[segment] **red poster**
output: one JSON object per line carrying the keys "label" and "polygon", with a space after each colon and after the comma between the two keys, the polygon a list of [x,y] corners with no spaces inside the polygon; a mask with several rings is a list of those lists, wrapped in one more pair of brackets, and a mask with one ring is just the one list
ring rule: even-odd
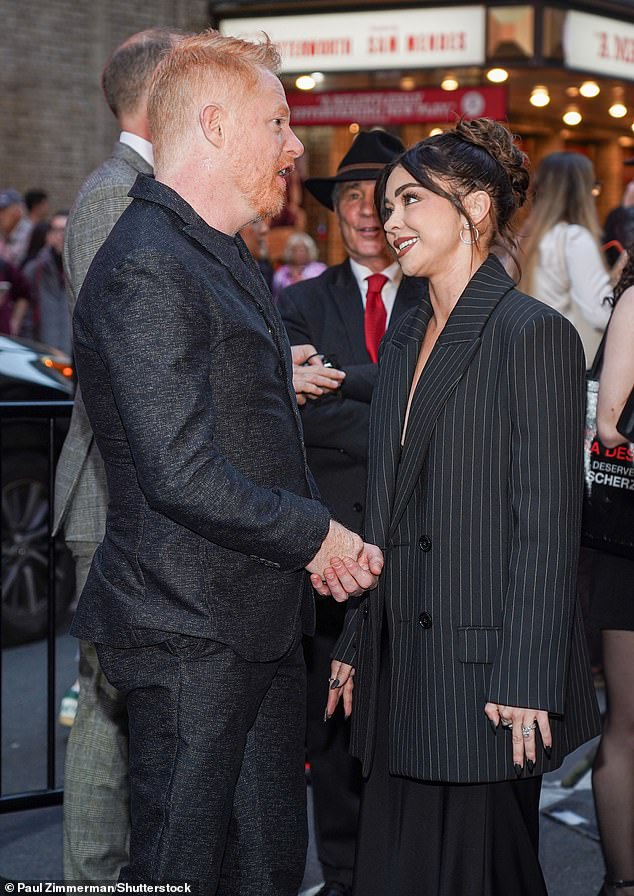
{"label": "red poster", "polygon": [[327,125],[346,125],[352,123],[363,125],[391,125],[417,123],[453,123],[461,117],[469,119],[484,117],[500,120],[506,119],[506,89],[498,85],[460,89],[450,92],[437,88],[427,88],[410,91],[395,90],[323,92],[313,93],[290,91],[287,95],[294,126]]}

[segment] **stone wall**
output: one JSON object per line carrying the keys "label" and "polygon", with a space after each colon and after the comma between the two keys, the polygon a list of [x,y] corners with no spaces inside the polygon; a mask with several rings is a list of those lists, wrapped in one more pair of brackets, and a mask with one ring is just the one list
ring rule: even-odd
{"label": "stone wall", "polygon": [[39,186],[49,192],[53,208],[68,207],[84,177],[108,155],[117,134],[115,121],[101,94],[99,83],[101,70],[111,51],[128,35],[151,26],[171,26],[186,30],[198,31],[208,26],[208,0],[0,0],[0,188],[13,187],[21,191]]}

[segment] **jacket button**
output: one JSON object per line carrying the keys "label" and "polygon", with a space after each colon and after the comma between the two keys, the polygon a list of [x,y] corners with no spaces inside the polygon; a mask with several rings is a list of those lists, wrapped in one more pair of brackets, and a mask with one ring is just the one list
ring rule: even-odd
{"label": "jacket button", "polygon": [[363,508],[363,505],[359,502],[355,502],[353,506],[353,510],[358,513],[362,512]]}
{"label": "jacket button", "polygon": [[425,629],[429,629],[432,625],[432,619],[431,615],[427,612],[422,612],[419,616],[419,624]]}
{"label": "jacket button", "polygon": [[430,552],[432,545],[431,539],[426,535],[422,535],[419,539],[419,547],[425,552]]}
{"label": "jacket button", "polygon": [[363,606],[363,618],[365,619],[368,617],[369,611],[367,604]]}

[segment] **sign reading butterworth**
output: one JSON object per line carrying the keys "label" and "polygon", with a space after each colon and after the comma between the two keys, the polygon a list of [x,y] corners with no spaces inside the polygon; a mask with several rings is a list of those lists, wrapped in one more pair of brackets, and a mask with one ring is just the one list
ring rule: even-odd
{"label": "sign reading butterworth", "polygon": [[444,122],[454,123],[461,117],[469,118],[486,117],[500,120],[506,118],[506,92],[503,87],[490,87],[460,89],[449,93],[437,88],[408,91],[352,91],[308,93],[297,91],[288,91],[287,98],[291,109],[293,126],[305,125],[337,125],[355,123],[362,125],[381,125],[415,123]]}
{"label": "sign reading butterworth", "polygon": [[240,19],[225,19],[219,24],[222,34],[238,36],[250,40],[259,40],[263,31],[280,47],[283,72],[366,70],[406,67],[427,68],[484,64],[485,56],[485,6],[465,6],[417,10],[379,11]]}
{"label": "sign reading butterworth", "polygon": [[564,54],[565,62],[568,67],[634,81],[634,24],[579,12],[568,12],[564,28]]}

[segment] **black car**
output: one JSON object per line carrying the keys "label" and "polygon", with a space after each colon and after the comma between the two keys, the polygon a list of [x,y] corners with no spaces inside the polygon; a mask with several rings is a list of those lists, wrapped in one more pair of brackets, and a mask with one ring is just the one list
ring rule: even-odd
{"label": "black car", "polygon": [[[2,635],[4,644],[15,644],[46,636],[48,609],[49,430],[51,425],[46,418],[15,418],[10,408],[3,410],[0,423],[2,510]],[[30,402],[71,401],[74,392],[73,369],[69,358],[57,351],[34,342],[0,335],[0,402]],[[58,621],[66,615],[74,597],[74,571],[72,558],[59,537],[56,543],[56,604]],[[57,459],[69,421],[69,409],[64,409],[53,425],[53,459]]]}

